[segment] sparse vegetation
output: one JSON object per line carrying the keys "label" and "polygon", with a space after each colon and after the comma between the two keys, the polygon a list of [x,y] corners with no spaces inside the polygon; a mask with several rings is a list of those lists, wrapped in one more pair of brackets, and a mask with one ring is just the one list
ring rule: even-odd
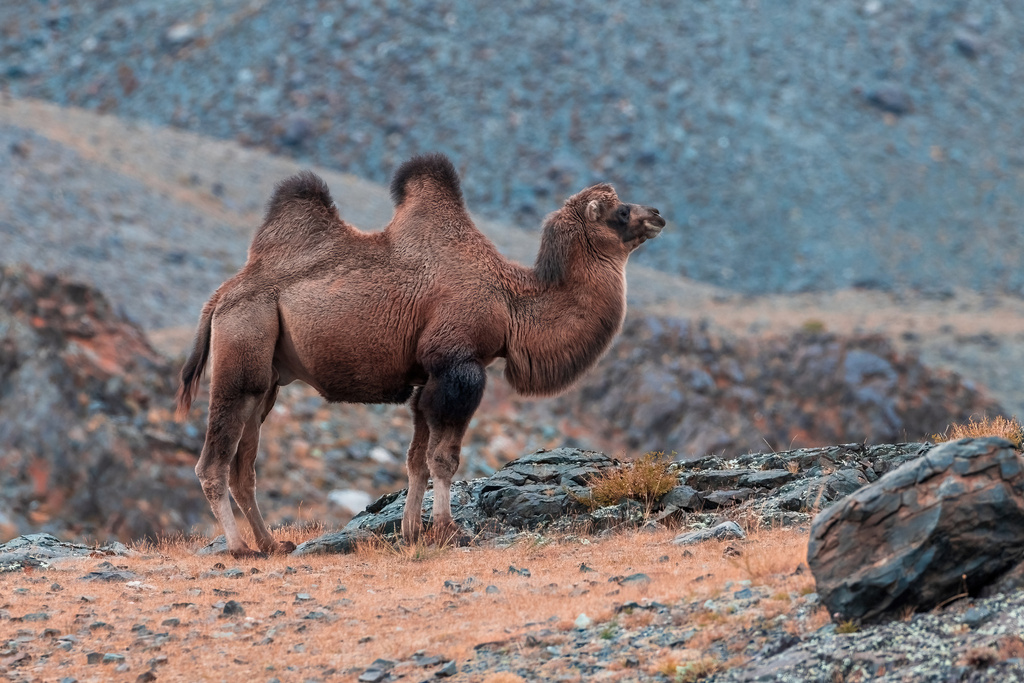
{"label": "sparse vegetation", "polygon": [[675,683],[695,683],[711,675],[725,670],[725,667],[721,661],[712,657],[703,657],[699,659],[677,666],[674,679]]}
{"label": "sparse vegetation", "polygon": [[671,462],[662,452],[651,452],[637,460],[624,464],[620,467],[596,477],[590,483],[590,497],[578,500],[591,510],[610,505],[615,505],[626,499],[635,500],[643,504],[648,511],[654,507],[655,503],[679,483],[676,477],[669,469]]}
{"label": "sparse vegetation", "polygon": [[860,628],[858,623],[853,620],[846,620],[839,624],[836,629],[836,633],[846,634],[850,634],[858,632]]}
{"label": "sparse vegetation", "polygon": [[964,438],[976,438],[992,436],[1004,438],[1011,442],[1018,451],[1024,450],[1024,428],[1016,417],[1008,418],[1001,416],[997,416],[993,418],[983,417],[978,421],[971,417],[966,424],[953,423],[948,426],[944,432],[932,435],[931,440],[936,443],[958,440]]}
{"label": "sparse vegetation", "polygon": [[804,333],[811,334],[819,334],[826,331],[826,326],[824,322],[819,319],[813,318],[804,321],[800,328]]}

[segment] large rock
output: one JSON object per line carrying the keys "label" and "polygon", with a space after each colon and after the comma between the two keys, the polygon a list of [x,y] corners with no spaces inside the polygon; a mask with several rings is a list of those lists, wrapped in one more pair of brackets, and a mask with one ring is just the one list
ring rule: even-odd
{"label": "large rock", "polygon": [[973,595],[1024,559],[1024,462],[1009,442],[997,437],[945,443],[856,491],[814,519],[807,559],[816,580],[818,592],[830,612],[842,619],[871,620],[908,608],[928,609],[966,590]]}

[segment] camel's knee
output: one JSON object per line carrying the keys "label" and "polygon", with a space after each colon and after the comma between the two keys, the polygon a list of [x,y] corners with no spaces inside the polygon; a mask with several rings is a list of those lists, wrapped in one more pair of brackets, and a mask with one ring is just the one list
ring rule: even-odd
{"label": "camel's knee", "polygon": [[219,500],[227,493],[228,483],[226,474],[222,468],[212,467],[201,459],[194,469],[199,480],[204,494],[210,502]]}
{"label": "camel's knee", "polygon": [[439,482],[450,482],[458,469],[460,462],[461,443],[456,444],[435,448],[430,454],[428,466],[431,476],[435,479],[435,484]]}
{"label": "camel's knee", "polygon": [[420,404],[424,411],[431,428],[457,427],[464,428],[480,404],[486,384],[486,373],[482,365],[475,361],[466,361],[441,366],[438,370],[432,373],[434,381],[428,385],[422,395]]}

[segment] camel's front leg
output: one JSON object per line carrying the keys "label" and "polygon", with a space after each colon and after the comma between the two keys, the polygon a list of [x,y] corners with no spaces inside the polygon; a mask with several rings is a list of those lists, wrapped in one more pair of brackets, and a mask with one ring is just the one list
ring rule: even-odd
{"label": "camel's front leg", "polygon": [[429,430],[429,438],[427,448],[427,462],[434,486],[434,496],[432,522],[434,538],[445,540],[461,535],[462,531],[454,522],[451,511],[450,492],[452,481],[459,464],[462,440],[470,420],[481,400],[485,386],[486,378],[484,367],[477,361],[465,361],[441,366],[437,372],[433,373],[424,388],[420,402]]}
{"label": "camel's front leg", "polygon": [[260,551],[265,554],[279,553],[284,554],[292,552],[296,546],[290,541],[277,542],[269,531],[259,510],[255,495],[255,462],[257,457],[261,424],[274,405],[278,391],[275,385],[264,398],[261,409],[253,413],[246,424],[239,443],[236,456],[232,464],[229,483],[232,496],[249,523]]}
{"label": "camel's front leg", "polygon": [[407,466],[409,485],[402,523],[402,534],[405,542],[411,544],[417,541],[421,532],[422,522],[422,503],[428,480],[427,452],[429,431],[424,413],[419,404],[423,388],[417,387],[412,396],[410,402],[414,420],[414,435],[407,454]]}

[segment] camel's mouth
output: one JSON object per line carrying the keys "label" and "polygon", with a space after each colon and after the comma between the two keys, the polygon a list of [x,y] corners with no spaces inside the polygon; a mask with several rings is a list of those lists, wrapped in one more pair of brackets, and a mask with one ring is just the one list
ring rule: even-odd
{"label": "camel's mouth", "polygon": [[644,236],[648,239],[655,237],[660,234],[666,224],[665,219],[659,215],[656,214],[646,218],[643,221]]}

